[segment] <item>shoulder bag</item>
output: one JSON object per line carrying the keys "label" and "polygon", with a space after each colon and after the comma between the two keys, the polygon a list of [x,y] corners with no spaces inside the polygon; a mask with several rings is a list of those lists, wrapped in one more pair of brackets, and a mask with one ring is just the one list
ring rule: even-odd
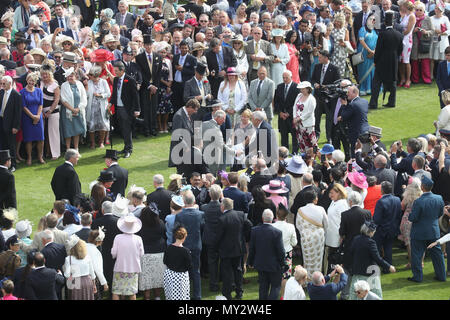
{"label": "shoulder bag", "polygon": [[363,52],[362,51],[353,55],[352,56],[351,58],[353,66],[355,66],[361,64],[363,62],[364,62]]}

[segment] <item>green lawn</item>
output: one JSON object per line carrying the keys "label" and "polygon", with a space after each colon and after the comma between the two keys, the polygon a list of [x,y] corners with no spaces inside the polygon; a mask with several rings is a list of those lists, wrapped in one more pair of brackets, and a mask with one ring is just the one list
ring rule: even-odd
{"label": "green lawn", "polygon": [[[410,137],[434,131],[433,122],[437,117],[440,111],[436,85],[417,85],[407,89],[400,88],[397,93],[397,107],[393,109],[381,108],[377,110],[371,110],[369,114],[369,123],[383,128],[383,142],[388,146],[394,141],[401,138],[404,142]],[[31,220],[36,228],[40,217],[45,214],[51,209],[54,198],[50,185],[54,169],[65,160],[61,159],[54,161],[49,161],[43,165],[34,162],[31,168],[19,163],[18,169],[15,173],[19,218]],[[134,152],[130,158],[119,160],[120,164],[129,170],[129,187],[133,184],[146,188],[148,193],[153,191],[152,182],[153,175],[157,173],[163,174],[167,178],[175,170],[167,167],[169,150],[170,133],[149,138],[141,137],[134,141]],[[431,262],[426,260],[424,282],[420,285],[409,283],[406,279],[412,272],[403,270],[406,263],[406,250],[394,250],[394,263],[399,273],[382,276],[384,299],[449,299],[450,291],[446,283],[439,283],[432,280],[434,275]],[[89,183],[95,180],[105,165],[103,161],[104,149],[91,150],[86,147],[80,147],[82,156],[76,169],[81,180],[83,192],[89,193]],[[258,299],[257,273],[251,269],[246,275],[252,282],[244,287],[244,299]],[[215,295],[207,290],[207,281],[203,281],[203,298],[208,299],[214,299]],[[115,149],[119,150],[123,149],[123,141],[115,137],[114,142]],[[321,146],[325,139],[323,134],[320,142]],[[380,96],[379,106],[383,105]],[[276,127],[277,121],[272,121]]]}

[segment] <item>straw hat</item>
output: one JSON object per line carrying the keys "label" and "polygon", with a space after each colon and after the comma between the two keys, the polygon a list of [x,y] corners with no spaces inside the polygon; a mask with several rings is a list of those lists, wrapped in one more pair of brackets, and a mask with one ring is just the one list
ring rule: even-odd
{"label": "straw hat", "polygon": [[18,213],[17,209],[13,208],[6,208],[8,209],[3,209],[3,217],[7,219],[8,220],[12,221],[13,223],[18,220]]}
{"label": "straw hat", "polygon": [[269,184],[263,186],[262,188],[265,192],[269,193],[278,194],[288,193],[289,191],[280,180],[271,180],[269,183]]}
{"label": "straw hat", "polygon": [[129,212],[128,209],[129,200],[126,198],[122,197],[122,195],[118,194],[115,201],[113,203],[112,210],[112,214],[120,218],[121,217],[128,215]]}
{"label": "straw hat", "polygon": [[310,82],[306,81],[303,81],[299,83],[297,87],[298,88],[300,89],[305,88],[309,88],[313,89],[313,88]]}
{"label": "straw hat", "polygon": [[113,42],[117,42],[117,39],[111,34],[107,34],[104,38],[103,42],[106,43]]}
{"label": "straw hat", "polygon": [[61,35],[61,44],[63,44],[65,42],[69,42],[73,45],[75,43],[74,39],[68,36],[63,35],[62,37]]}
{"label": "straw hat", "polygon": [[40,55],[45,58],[47,57],[46,53],[40,48],[34,48],[28,52],[32,55]]}
{"label": "straw hat", "polygon": [[206,50],[207,48],[203,43],[199,42],[195,42],[193,45],[192,52],[200,50]]}
{"label": "straw hat", "polygon": [[133,215],[127,215],[123,217],[122,217],[117,221],[117,225],[120,231],[124,233],[131,234],[137,233],[142,227],[142,223],[140,219],[139,219]]}
{"label": "straw hat", "polygon": [[365,175],[364,174],[359,172],[353,171],[348,174],[348,178],[352,184],[362,189],[367,189],[368,187],[367,179]]}

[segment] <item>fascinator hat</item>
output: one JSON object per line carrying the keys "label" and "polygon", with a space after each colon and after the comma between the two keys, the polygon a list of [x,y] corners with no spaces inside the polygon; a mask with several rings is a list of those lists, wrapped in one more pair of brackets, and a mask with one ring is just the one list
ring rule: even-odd
{"label": "fascinator hat", "polygon": [[141,220],[133,215],[127,215],[122,217],[117,221],[117,225],[120,231],[124,233],[131,234],[133,234],[137,232],[142,228],[142,224]]}
{"label": "fascinator hat", "polygon": [[146,190],[142,187],[137,187],[136,185],[132,185],[129,190],[129,193],[140,192],[144,194],[144,195],[146,194]]}
{"label": "fascinator hat", "polygon": [[3,217],[8,220],[12,221],[13,223],[17,221],[18,219],[18,213],[17,209],[13,208],[6,208],[8,209],[3,209]]}
{"label": "fascinator hat", "polygon": [[72,74],[75,73],[75,69],[72,67],[69,68],[69,69],[65,71],[64,76],[65,77],[67,78],[68,77]]}
{"label": "fascinator hat", "polygon": [[265,192],[275,194],[279,194],[288,193],[289,191],[285,186],[284,182],[277,180],[271,180],[269,183],[269,184],[263,186],[262,188]]}
{"label": "fascinator hat", "polygon": [[182,196],[177,195],[173,195],[171,198],[171,199],[174,203],[180,207],[184,207],[185,205],[184,201]]}
{"label": "fascinator hat", "polygon": [[129,200],[126,198],[122,197],[122,195],[118,194],[115,201],[113,203],[112,210],[112,214],[120,218],[121,217],[128,215],[129,211],[128,208]]}
{"label": "fascinator hat", "polygon": [[67,251],[69,251],[78,244],[78,243],[81,239],[76,235],[74,234],[67,240],[66,241],[66,245]]}
{"label": "fascinator hat", "polygon": [[96,243],[97,241],[100,242],[104,240],[105,236],[104,230],[104,226],[100,226],[102,227],[99,227],[98,231],[99,233],[96,239],[95,238]]}

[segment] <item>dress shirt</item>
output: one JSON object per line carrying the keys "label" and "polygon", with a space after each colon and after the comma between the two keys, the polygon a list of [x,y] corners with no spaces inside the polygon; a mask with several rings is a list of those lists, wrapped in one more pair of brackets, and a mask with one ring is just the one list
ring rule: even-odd
{"label": "dress shirt", "polygon": [[223,70],[224,68],[224,63],[223,50],[221,49],[218,54],[217,52],[216,55],[218,63],[219,68],[219,72]]}
{"label": "dress shirt", "polygon": [[[177,70],[175,74],[175,81],[178,82],[182,82],[182,75],[181,71]],[[185,60],[187,55],[182,56],[181,54],[179,60],[178,65],[184,66]]]}
{"label": "dress shirt", "polygon": [[0,109],[0,117],[4,117],[3,116],[6,106],[8,100],[11,92],[12,90],[12,88],[8,90],[4,93],[3,101],[1,102]]}
{"label": "dress shirt", "polygon": [[86,255],[86,257],[80,260],[73,256],[67,256],[65,259],[65,263],[63,267],[64,274],[65,278],[69,278],[71,276],[74,278],[90,275],[91,279],[94,280],[95,278],[95,274],[93,264],[91,259],[89,255]]}
{"label": "dress shirt", "polygon": [[337,125],[338,121],[337,119],[338,117],[339,111],[341,107],[341,101],[342,100],[338,99],[336,104],[334,116],[333,120],[335,125]]}
{"label": "dress shirt", "polygon": [[322,67],[321,75],[320,79],[320,83],[321,85],[324,79],[324,77],[328,68],[329,63],[325,64]]}
{"label": "dress shirt", "polygon": [[284,99],[285,99],[292,83],[292,80],[290,83],[286,84],[285,83],[284,94]]}
{"label": "dress shirt", "polygon": [[57,16],[58,20],[59,27],[64,29],[64,31],[66,31],[66,27],[65,18],[64,16],[62,17],[58,17]]}
{"label": "dress shirt", "polygon": [[68,164],[70,164],[73,168],[73,164],[71,162],[67,161],[64,162]]}
{"label": "dress shirt", "polygon": [[122,77],[119,78],[117,88],[117,107],[124,107],[124,105],[121,98],[121,93],[123,86],[123,81],[125,76],[125,72],[122,76]]}

